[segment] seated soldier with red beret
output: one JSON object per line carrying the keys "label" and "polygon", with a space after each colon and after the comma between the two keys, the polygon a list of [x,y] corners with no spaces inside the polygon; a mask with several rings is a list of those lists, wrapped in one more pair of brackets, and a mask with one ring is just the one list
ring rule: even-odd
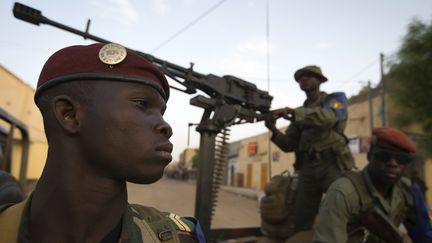
{"label": "seated soldier with red beret", "polygon": [[40,75],[35,96],[35,102],[42,114],[49,147],[45,166],[42,175],[30,197],[18,204],[0,207],[0,242],[129,242],[205,242],[197,222],[193,218],[185,219],[172,214],[166,215],[153,208],[128,204],[126,182],[145,184],[154,183],[162,177],[165,166],[172,160],[171,154],[173,147],[169,140],[172,134],[172,128],[163,118],[169,96],[169,85],[163,73],[155,66],[141,56],[117,44],[104,44],[99,43],[86,46],[71,46],[60,50],[51,56],[45,64]]}
{"label": "seated soldier with red beret", "polygon": [[[429,240],[417,242],[430,242],[430,223],[427,215],[420,215],[417,206],[425,202],[414,198],[418,191],[411,184],[410,180],[402,176],[406,164],[410,163],[412,155],[416,152],[416,147],[406,135],[397,129],[389,128],[374,128],[371,145],[368,155],[369,164],[360,172],[352,172],[337,180],[330,186],[321,205],[314,231],[314,242],[325,243],[368,242],[403,242],[398,229],[402,223],[412,238],[422,237]],[[422,229],[419,228],[426,224]]]}

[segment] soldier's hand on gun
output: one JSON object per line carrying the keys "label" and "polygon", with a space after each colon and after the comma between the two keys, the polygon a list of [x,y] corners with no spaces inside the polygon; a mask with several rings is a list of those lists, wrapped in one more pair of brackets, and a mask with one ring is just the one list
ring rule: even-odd
{"label": "soldier's hand on gun", "polygon": [[277,130],[275,124],[276,124],[276,120],[282,117],[288,120],[292,120],[294,115],[294,109],[287,107],[283,108],[282,108],[270,111],[265,120],[265,125],[269,130],[273,131]]}
{"label": "soldier's hand on gun", "polygon": [[292,120],[295,112],[295,110],[291,108],[287,107],[283,108],[282,108],[274,110],[269,113],[273,114],[271,115],[274,119],[278,119],[282,117],[288,120]]}

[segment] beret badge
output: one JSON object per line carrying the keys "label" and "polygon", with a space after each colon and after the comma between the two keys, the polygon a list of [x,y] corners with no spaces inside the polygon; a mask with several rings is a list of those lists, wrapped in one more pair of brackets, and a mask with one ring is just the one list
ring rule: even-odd
{"label": "beret badge", "polygon": [[120,63],[126,58],[127,52],[126,48],[118,44],[112,43],[110,43],[103,46],[102,47],[99,52],[99,59],[104,63],[111,66]]}

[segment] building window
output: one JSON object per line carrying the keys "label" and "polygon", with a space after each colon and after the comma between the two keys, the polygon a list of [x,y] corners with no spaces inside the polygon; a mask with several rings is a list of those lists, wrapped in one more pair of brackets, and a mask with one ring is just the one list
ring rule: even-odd
{"label": "building window", "polygon": [[257,150],[258,144],[256,142],[252,142],[248,144],[247,148],[247,152],[249,156],[252,156],[257,154]]}

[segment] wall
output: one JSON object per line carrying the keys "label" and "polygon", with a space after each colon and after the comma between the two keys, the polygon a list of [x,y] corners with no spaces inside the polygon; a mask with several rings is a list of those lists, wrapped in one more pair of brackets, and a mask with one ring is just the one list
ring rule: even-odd
{"label": "wall", "polygon": [[[28,163],[27,178],[30,180],[37,180],[40,176],[46,159],[47,147],[47,143],[44,132],[42,118],[38,109],[34,103],[33,99],[34,93],[34,89],[5,68],[4,66],[0,65],[0,107],[2,108],[26,125],[29,131],[30,141],[29,161]],[[17,129],[14,133],[14,139],[12,155],[12,174],[17,177],[19,176],[21,154],[20,135],[19,131]],[[9,125],[1,122],[0,126],[9,129]]]}

